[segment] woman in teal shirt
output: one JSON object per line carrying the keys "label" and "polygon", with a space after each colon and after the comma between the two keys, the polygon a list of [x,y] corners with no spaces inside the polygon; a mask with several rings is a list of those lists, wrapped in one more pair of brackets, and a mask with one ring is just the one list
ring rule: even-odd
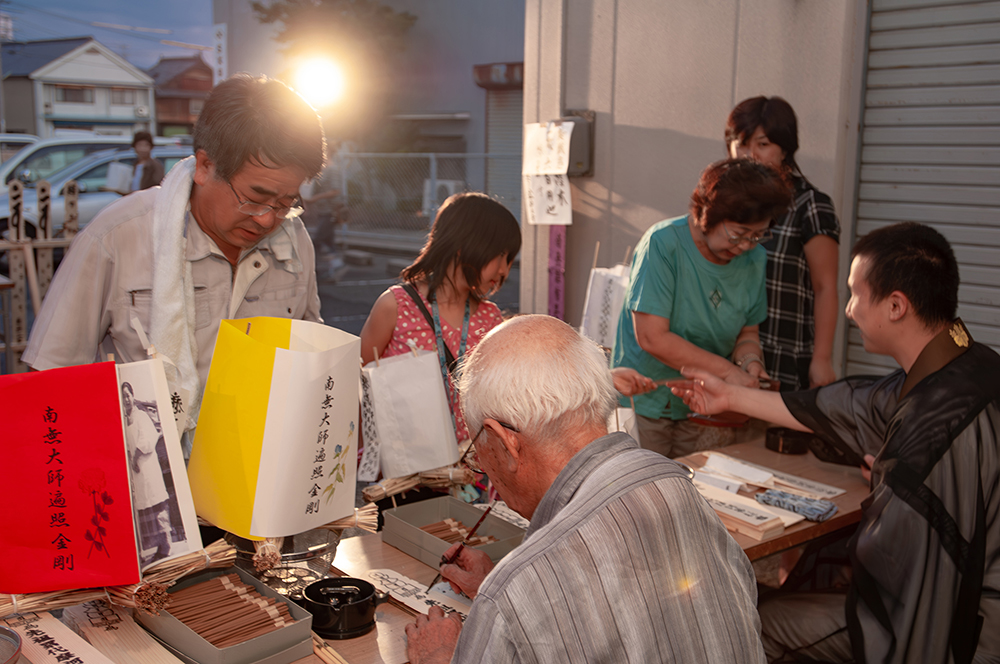
{"label": "woman in teal shirt", "polygon": [[[770,237],[769,227],[790,205],[790,188],[774,170],[746,159],[729,159],[708,166],[691,196],[689,215],[659,222],[647,231],[638,244],[630,273],[630,281],[619,323],[614,352],[614,365],[632,368],[654,380],[679,378],[681,366],[698,367],[743,386],[758,386],[758,379],[766,378],[757,327],[767,316],[765,279],[766,253],[758,244]],[[665,387],[634,397],[641,446],[674,457],[732,442],[732,431],[702,427],[687,420],[688,408]]]}

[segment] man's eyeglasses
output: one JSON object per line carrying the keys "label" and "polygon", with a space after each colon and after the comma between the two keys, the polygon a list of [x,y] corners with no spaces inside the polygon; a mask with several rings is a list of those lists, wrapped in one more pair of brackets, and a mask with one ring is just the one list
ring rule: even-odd
{"label": "man's eyeglasses", "polygon": [[273,206],[249,201],[242,199],[233,186],[228,180],[227,183],[239,202],[238,211],[244,214],[255,217],[266,215],[270,212],[274,212],[278,218],[287,219],[296,217],[302,214],[304,210],[301,198],[297,197],[290,205],[286,205]]}
{"label": "man's eyeglasses", "polygon": [[772,239],[773,235],[770,230],[766,230],[757,235],[743,234],[737,234],[732,232],[724,220],[722,224],[730,243],[734,245],[738,245],[745,241],[754,246],[762,242]]}
{"label": "man's eyeglasses", "polygon": [[[460,459],[458,464],[463,464],[477,474],[486,474],[480,464],[477,451],[475,447],[476,442],[486,429],[485,424],[473,438]],[[499,420],[495,420],[502,427],[516,433],[520,433],[520,430],[512,425]]]}

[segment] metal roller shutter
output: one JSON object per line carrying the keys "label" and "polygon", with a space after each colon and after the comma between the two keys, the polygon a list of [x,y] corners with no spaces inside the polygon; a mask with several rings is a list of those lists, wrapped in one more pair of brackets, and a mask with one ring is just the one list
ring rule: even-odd
{"label": "metal roller shutter", "polygon": [[[857,211],[856,236],[898,221],[917,221],[935,227],[951,241],[960,265],[961,277],[959,313],[976,339],[1000,351],[1000,2],[951,2],[944,0],[875,0],[872,4]],[[856,326],[849,326],[846,374],[884,374],[898,366],[890,359],[865,353]]]}
{"label": "metal roller shutter", "polygon": [[[487,93],[487,123],[486,142],[487,154],[520,155],[522,151],[523,93],[522,89],[489,89]],[[487,192],[497,197],[516,217],[520,218],[521,202],[521,162],[519,158],[510,156],[501,158],[488,158],[486,168]]]}

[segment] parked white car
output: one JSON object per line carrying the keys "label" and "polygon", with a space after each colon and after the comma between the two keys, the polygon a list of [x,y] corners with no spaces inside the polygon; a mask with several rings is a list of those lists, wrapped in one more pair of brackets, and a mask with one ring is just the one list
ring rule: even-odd
{"label": "parked white car", "polygon": [[[107,183],[108,170],[111,163],[117,162],[132,166],[136,158],[135,152],[130,148],[119,150],[106,150],[83,159],[49,176],[48,180],[51,186],[50,217],[53,237],[63,227],[65,216],[65,203],[64,192],[67,182],[76,180],[79,189],[78,206],[78,223],[80,229],[84,228],[103,208],[122,197],[118,192],[103,190]],[[22,206],[26,233],[29,237],[37,237],[38,206],[35,183],[25,184]],[[192,154],[191,147],[158,147],[153,148],[152,157],[163,162],[165,172],[169,171],[176,163]],[[5,191],[0,196],[0,231],[5,233],[8,226],[9,208],[9,194]]]}
{"label": "parked white car", "polygon": [[[6,186],[15,177],[26,183],[30,183],[45,179],[89,155],[99,151],[116,148],[129,148],[133,139],[129,136],[79,136],[73,135],[40,140],[23,148],[0,166],[0,181]],[[164,137],[154,137],[154,146],[179,145],[179,139]]]}
{"label": "parked white car", "polygon": [[5,162],[26,146],[37,142],[40,140],[38,136],[27,134],[15,134],[4,133],[0,135],[0,164]]}

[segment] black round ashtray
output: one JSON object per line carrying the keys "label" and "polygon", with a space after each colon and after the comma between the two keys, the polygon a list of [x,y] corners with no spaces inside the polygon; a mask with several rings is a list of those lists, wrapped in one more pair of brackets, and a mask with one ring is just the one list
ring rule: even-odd
{"label": "black round ashtray", "polygon": [[378,593],[372,583],[359,579],[346,577],[322,579],[307,586],[304,591],[304,606],[313,616],[313,631],[323,638],[336,639],[346,639],[364,635],[372,630],[376,626],[375,615],[376,606],[387,600],[388,594]]}
{"label": "black round ashtray", "polygon": [[805,454],[809,448],[809,441],[815,437],[811,433],[799,431],[782,427],[771,427],[766,430],[765,446],[770,450],[785,454]]}

